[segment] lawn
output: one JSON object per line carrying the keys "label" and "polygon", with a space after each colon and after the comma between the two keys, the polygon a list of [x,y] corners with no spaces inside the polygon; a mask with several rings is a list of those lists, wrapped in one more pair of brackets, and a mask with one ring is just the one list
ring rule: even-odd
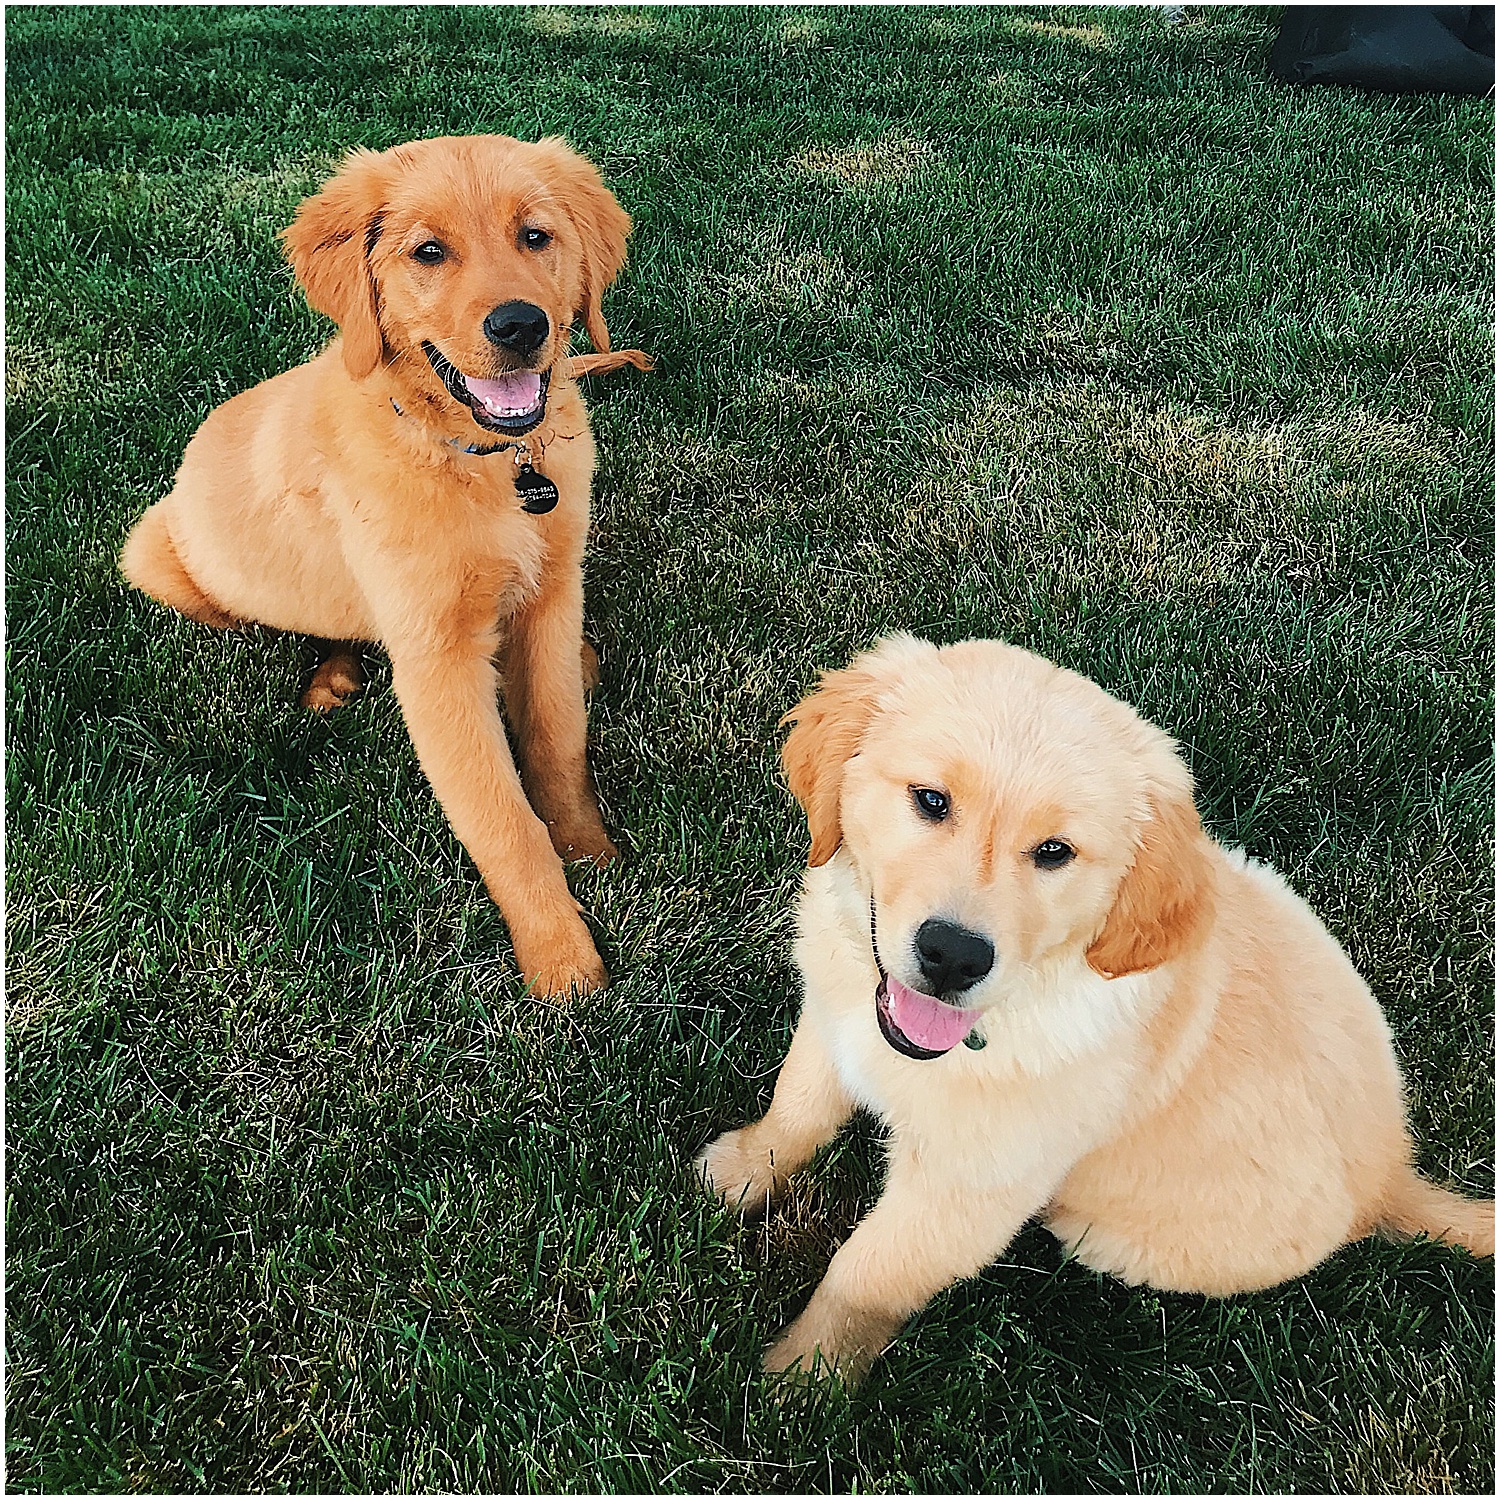
{"label": "lawn", "polygon": [[[756,1362],[880,1188],[879,1135],[859,1123],[764,1224],[742,1228],[696,1189],[686,1163],[706,1138],[763,1108],[797,1008],[787,922],[807,835],[777,773],[777,719],[817,677],[884,632],[1006,637],[1093,676],[1182,739],[1210,831],[1278,865],[1348,947],[1394,1025],[1425,1171],[1474,1192],[1493,1192],[1493,103],[1288,89],[1265,78],[1270,12],[1196,7],[1172,30],[1155,10],[11,9],[7,17],[7,1484],[11,1490],[1494,1490],[1494,1272],[1445,1246],[1360,1243],[1293,1286],[1224,1302],[1130,1290],[1067,1262],[1042,1230],[919,1314],[862,1387],[775,1403]],[[600,456],[587,614],[605,674],[590,715],[602,802],[625,858],[574,878],[618,983],[566,1014],[521,997],[503,926],[418,771],[378,652],[371,692],[327,723],[296,707],[304,642],[195,627],[127,590],[113,563],[129,523],[167,488],[185,441],[213,405],[315,352],[328,333],[281,265],[275,234],[348,146],[473,131],[564,135],[596,160],[637,223],[630,266],[606,304],[616,344],[651,349],[661,370],[589,383]]]}

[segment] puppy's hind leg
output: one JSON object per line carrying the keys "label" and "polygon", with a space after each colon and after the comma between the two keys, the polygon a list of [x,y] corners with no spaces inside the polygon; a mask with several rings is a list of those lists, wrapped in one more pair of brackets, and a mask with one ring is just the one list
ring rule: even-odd
{"label": "puppy's hind leg", "polygon": [[341,707],[361,691],[365,683],[363,664],[357,643],[345,641],[334,642],[315,640],[319,660],[300,699],[302,706],[321,714],[329,714]]}
{"label": "puppy's hind leg", "polygon": [[841,1128],[853,1112],[853,1103],[820,1039],[805,1020],[799,1023],[777,1080],[771,1106],[761,1121],[717,1137],[694,1162],[707,1187],[745,1215],[757,1210]]}
{"label": "puppy's hind leg", "polygon": [[148,509],[128,535],[119,559],[120,570],[127,581],[149,596],[198,622],[221,629],[233,628],[243,623],[219,607],[190,576],[183,564],[170,534],[162,506],[158,504]]}
{"label": "puppy's hind leg", "polygon": [[598,688],[601,678],[599,657],[594,647],[586,640],[582,640],[580,657],[584,690],[590,692]]}

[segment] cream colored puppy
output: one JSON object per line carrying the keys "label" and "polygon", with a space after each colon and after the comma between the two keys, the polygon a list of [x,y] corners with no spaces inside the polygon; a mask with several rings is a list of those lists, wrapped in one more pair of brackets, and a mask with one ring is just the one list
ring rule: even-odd
{"label": "cream colored puppy", "polygon": [[794,710],[783,762],[812,834],[795,950],[806,983],[803,1011],[765,1118],[715,1140],[699,1160],[710,1185],[731,1204],[756,1209],[862,1106],[890,1127],[888,1176],[882,1198],[838,1253],[808,1306],[766,1354],[768,1370],[825,1365],[857,1379],[910,1316],[942,1288],[992,1262],[1035,1214],[1086,1264],[1136,1283],[1217,1296],[1270,1286],[1308,1271],[1342,1245],[1378,1230],[1440,1237],[1484,1256],[1494,1253],[1494,1203],[1465,1200],[1417,1176],[1390,1031],[1372,995],[1325,926],[1273,871],[1208,839],[1194,807],[1191,778],[1171,739],[1090,681],[1002,642],[973,642],[942,648],[897,635],[836,673]]}

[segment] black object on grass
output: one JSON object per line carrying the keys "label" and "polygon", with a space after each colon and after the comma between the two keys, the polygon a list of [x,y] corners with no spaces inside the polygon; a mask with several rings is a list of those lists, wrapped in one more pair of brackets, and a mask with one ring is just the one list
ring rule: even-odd
{"label": "black object on grass", "polygon": [[1384,92],[1488,94],[1494,89],[1494,5],[1447,7],[1287,6],[1270,58],[1270,72],[1285,83],[1353,85]]}

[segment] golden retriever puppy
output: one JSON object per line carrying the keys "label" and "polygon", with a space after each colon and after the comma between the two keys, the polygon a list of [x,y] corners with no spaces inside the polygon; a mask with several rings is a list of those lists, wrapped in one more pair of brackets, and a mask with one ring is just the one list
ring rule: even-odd
{"label": "golden retriever puppy", "polygon": [[1195,810],[1190,776],[1170,738],[1088,680],[998,641],[936,647],[898,635],[835,673],[794,710],[783,763],[812,835],[794,949],[806,983],[803,1010],[766,1116],[711,1143],[698,1163],[728,1204],[756,1209],[862,1106],[889,1126],[888,1174],[882,1198],[837,1254],[807,1307],[766,1354],[768,1370],[825,1366],[857,1379],[912,1313],[948,1284],[984,1268],[1035,1214],[1086,1264],[1136,1283],[1219,1296],[1273,1285],[1308,1271],[1342,1245],[1377,1230],[1438,1237],[1492,1255],[1495,1205],[1465,1200],[1417,1176],[1389,1028],[1370,992],[1325,926],[1273,871],[1209,840]]}
{"label": "golden retriever puppy", "polygon": [[[616,852],[601,821],[586,759],[585,677],[596,662],[582,640],[582,569],[595,450],[584,406],[569,369],[650,364],[637,350],[612,354],[600,298],[623,264],[630,221],[591,165],[555,137],[531,144],[498,135],[421,140],[379,152],[356,150],[284,233],[286,253],[311,305],[335,320],[341,333],[311,362],[260,384],[213,411],[189,443],[172,492],[143,515],[124,544],[120,569],[137,588],[195,620],[221,628],[251,621],[336,642],[302,700],[313,708],[333,709],[363,684],[355,642],[381,642],[390,655],[395,690],[422,769],[508,924],[521,973],[537,994],[560,995],[606,984],[607,976],[566,882],[559,856],[605,861]],[[580,316],[599,354],[568,361],[571,327]],[[522,769],[517,775],[496,693],[503,692]]]}

